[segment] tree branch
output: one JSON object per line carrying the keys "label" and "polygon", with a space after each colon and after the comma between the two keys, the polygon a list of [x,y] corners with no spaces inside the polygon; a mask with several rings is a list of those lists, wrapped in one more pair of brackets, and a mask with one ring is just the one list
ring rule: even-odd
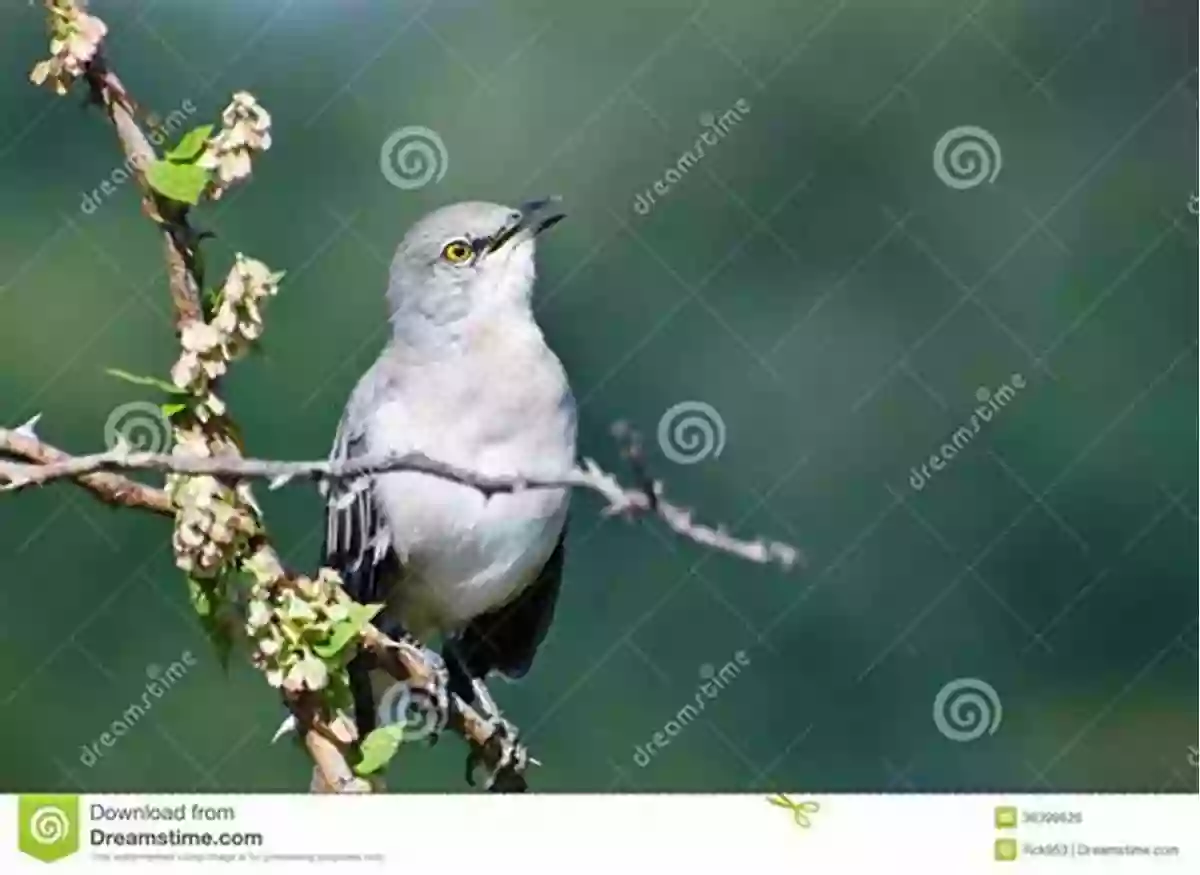
{"label": "tree branch", "polygon": [[[15,482],[20,482],[29,475],[34,475],[50,466],[69,463],[74,457],[39,440],[32,431],[37,420],[36,416],[31,422],[15,430],[0,428],[0,491],[5,489]],[[174,507],[164,491],[112,473],[90,473],[71,478],[103,502],[110,505],[144,509],[169,517],[174,515]],[[3,456],[23,459],[34,464],[28,465],[5,462]]]}
{"label": "tree branch", "polygon": [[93,99],[103,107],[114,127],[121,147],[142,191],[146,213],[162,228],[165,261],[177,332],[188,321],[202,318],[201,278],[195,268],[195,252],[190,241],[193,236],[184,214],[161,201],[146,182],[143,169],[158,158],[153,146],[137,121],[137,106],[114,72],[109,70],[101,52],[86,73],[86,80],[92,91]]}
{"label": "tree branch", "polygon": [[[515,475],[506,477],[486,475],[431,458],[419,452],[370,456],[347,460],[275,461],[230,456],[219,458],[140,452],[121,446],[105,452],[73,457],[56,451],[54,460],[25,468],[0,485],[0,492],[13,492],[58,480],[102,476],[96,472],[133,471],[139,470],[238,479],[268,479],[273,490],[299,478],[325,483],[345,483],[376,475],[399,472],[421,473],[477,489],[485,496],[535,489],[584,489],[599,494],[607,503],[605,515],[630,517],[655,516],[677,535],[709,548],[750,561],[791,567],[801,559],[800,551],[791,545],[761,538],[745,540],[734,537],[720,527],[712,527],[694,521],[690,510],[666,501],[663,484],[648,477],[636,435],[623,428],[630,441],[624,453],[636,466],[641,486],[629,489],[589,458],[581,466],[558,476]],[[11,433],[0,428],[0,450],[5,447]],[[350,482],[347,495],[362,487]]]}

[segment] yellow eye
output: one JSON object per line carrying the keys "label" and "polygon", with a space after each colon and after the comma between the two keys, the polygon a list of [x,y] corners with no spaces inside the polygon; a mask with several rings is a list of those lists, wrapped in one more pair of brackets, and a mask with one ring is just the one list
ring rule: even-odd
{"label": "yellow eye", "polygon": [[470,259],[474,253],[472,247],[465,241],[457,240],[449,243],[442,250],[441,257],[445,260],[451,263],[458,264],[462,263]]}

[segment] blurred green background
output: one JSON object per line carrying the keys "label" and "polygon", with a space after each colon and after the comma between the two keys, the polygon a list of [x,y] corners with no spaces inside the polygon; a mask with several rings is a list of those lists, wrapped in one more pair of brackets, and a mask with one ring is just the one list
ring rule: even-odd
{"label": "blurred green background", "polygon": [[[581,452],[619,469],[608,426],[623,418],[643,431],[672,496],[744,535],[764,533],[802,546],[809,563],[787,574],[712,555],[648,525],[601,519],[591,496],[578,496],[564,591],[550,638],[526,681],[497,691],[542,766],[531,777],[536,790],[1198,790],[1187,747],[1197,740],[1197,220],[1187,207],[1196,184],[1196,4],[1190,0],[613,0],[589,3],[542,0],[94,0],[110,28],[109,57],[135,96],[163,117],[191,100],[197,124],[215,118],[233,90],[250,89],[273,114],[275,142],[247,187],[198,213],[220,273],[240,250],[290,274],[269,315],[263,354],[236,366],[225,393],[257,456],[324,457],[348,390],[383,345],[385,263],[409,223],[439,204],[562,193],[571,216],[541,246],[538,314],[582,401]],[[192,621],[163,520],[104,507],[64,485],[0,501],[0,790],[304,790],[307,760],[291,745],[267,743],[283,712],[263,681],[240,663],[224,678]],[[1,0],[0,34],[0,419],[12,426],[41,411],[43,437],[74,452],[99,449],[114,410],[145,398],[103,369],[165,374],[175,356],[158,244],[127,183],[88,213],[80,204],[121,163],[112,133],[96,111],[28,84],[27,71],[46,53],[41,11],[22,0]],[[264,498],[270,528],[291,562],[313,565],[322,508],[313,490],[295,485]],[[444,145],[442,178],[415,189],[390,185],[380,167],[384,141],[407,125],[432,129]],[[946,132],[969,124],[989,132],[991,181],[953,188],[935,170],[934,147]],[[1018,373],[1027,385],[921,490],[910,473],[970,418],[978,389],[996,390]],[[933,720],[938,692],[960,678],[995,690],[989,733],[954,741]],[[395,789],[462,790],[463,745],[405,749],[390,779]],[[91,766],[80,755],[186,649],[202,658],[123,739]],[[700,136],[702,114],[723,114],[742,98],[751,108],[643,217],[633,204]],[[750,664],[643,768],[633,757],[739,649]],[[656,441],[664,415],[683,402],[703,403],[715,443],[681,465]]]}

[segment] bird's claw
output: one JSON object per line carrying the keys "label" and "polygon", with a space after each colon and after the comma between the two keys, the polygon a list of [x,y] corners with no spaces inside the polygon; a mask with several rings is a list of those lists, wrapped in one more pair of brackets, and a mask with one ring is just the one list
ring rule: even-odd
{"label": "bird's claw", "polygon": [[518,730],[513,724],[498,715],[491,722],[492,731],[484,745],[473,749],[467,758],[466,779],[471,786],[479,786],[475,779],[476,770],[481,768],[484,773],[483,788],[490,791],[507,778],[523,774],[529,763],[528,749],[518,741]]}
{"label": "bird's claw", "polygon": [[411,680],[405,684],[409,694],[405,718],[410,727],[420,733],[419,737],[428,739],[431,746],[436,743],[443,728],[448,724],[450,715],[450,679],[448,669],[441,657],[433,650],[422,646],[412,638],[407,636],[397,642],[399,647],[407,652],[426,667],[425,679]]}

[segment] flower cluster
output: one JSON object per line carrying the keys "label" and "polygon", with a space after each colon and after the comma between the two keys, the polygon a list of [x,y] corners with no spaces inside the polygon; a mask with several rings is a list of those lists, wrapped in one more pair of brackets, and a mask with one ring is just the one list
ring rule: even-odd
{"label": "flower cluster", "polygon": [[37,86],[49,81],[59,95],[65,94],[72,83],[84,73],[87,67],[94,59],[107,32],[107,27],[102,20],[85,12],[79,0],[47,0],[51,38],[50,44],[51,58],[40,62],[31,70],[30,79]]}
{"label": "flower cluster", "polygon": [[183,326],[181,332],[182,354],[171,370],[172,382],[179,388],[187,391],[197,398],[196,415],[201,422],[207,422],[211,416],[224,416],[225,404],[211,389],[212,381],[226,373],[229,362],[243,354],[262,333],[262,305],[266,299],[277,294],[283,272],[273,272],[261,262],[238,253],[234,264],[218,297],[212,322],[193,320]]}
{"label": "flower cluster", "polygon": [[249,177],[251,173],[252,156],[271,147],[271,117],[248,92],[236,92],[222,114],[222,128],[208,142],[204,151],[196,162],[198,166],[215,171],[214,177],[209,184],[208,195],[216,201],[233,185]]}
{"label": "flower cluster", "polygon": [[263,327],[261,308],[260,304],[278,293],[279,283],[286,273],[270,271],[261,261],[245,258],[238,253],[235,265],[228,276],[221,292],[212,324],[221,334],[226,348],[231,357],[236,357],[246,351],[250,345],[262,335]]}
{"label": "flower cluster", "polygon": [[[195,421],[175,428],[174,455],[208,457],[237,454],[239,450],[222,429],[203,427],[225,413],[225,405],[213,390],[213,383],[262,331],[261,303],[277,293],[282,273],[271,272],[262,262],[239,255],[220,293],[213,321],[191,320],[181,327],[182,354],[170,372],[173,384],[193,396],[192,413]],[[218,576],[240,555],[250,537],[259,530],[258,509],[248,484],[230,486],[211,476],[171,475],[167,485],[178,512],[173,540],[177,566],[195,577],[204,579]]]}
{"label": "flower cluster", "polygon": [[313,649],[314,645],[329,640],[335,626],[350,620],[350,606],[340,588],[340,578],[329,569],[322,569],[317,578],[297,577],[288,587],[272,586],[263,580],[283,571],[271,554],[246,563],[248,567],[258,567],[247,613],[245,629],[254,646],[251,662],[265,673],[269,685],[293,693],[326,688],[330,680],[329,665]]}
{"label": "flower cluster", "polygon": [[[168,489],[178,510],[173,535],[173,546],[177,566],[196,579],[211,579],[221,574],[242,551],[249,539],[259,531],[259,524],[252,501],[246,501],[248,489],[243,485],[231,487],[210,476],[194,476],[172,475],[168,480]],[[195,455],[198,431],[177,442],[174,452]]]}

